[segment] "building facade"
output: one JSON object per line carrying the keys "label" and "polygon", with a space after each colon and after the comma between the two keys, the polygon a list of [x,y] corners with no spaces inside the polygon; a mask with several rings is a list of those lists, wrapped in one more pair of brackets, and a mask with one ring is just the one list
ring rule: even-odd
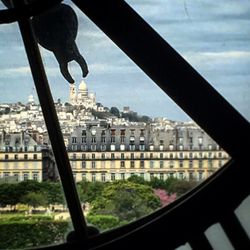
{"label": "building facade", "polygon": [[[149,123],[133,122],[111,114],[107,118],[99,119],[93,115],[92,111],[109,112],[107,108],[96,102],[95,94],[89,92],[86,84],[83,80],[76,89],[75,84],[70,84],[69,95],[69,104],[63,104],[59,101],[55,105],[57,112],[73,172],[76,181],[86,180],[93,181],[110,181],[118,179],[126,179],[134,175],[138,175],[149,181],[153,177],[164,179],[171,177],[200,180],[205,179],[228,161],[229,156],[218,144],[193,122],[178,122],[169,120],[165,118],[158,118]],[[24,106],[20,104],[0,105],[0,128],[0,154],[0,180],[12,179],[19,181],[30,179],[41,181],[50,180],[54,181],[59,179],[53,154],[49,147],[50,143],[40,106],[35,104],[33,96],[29,96],[28,104]],[[133,113],[128,107],[124,107],[123,113]]]}
{"label": "building facade", "polygon": [[82,106],[86,109],[97,109],[96,98],[95,94],[93,93],[89,93],[86,83],[82,80],[78,87],[78,91],[74,83],[72,84],[70,84],[69,97],[70,104],[74,106]]}
{"label": "building facade", "polygon": [[134,175],[142,176],[146,181],[156,177],[163,180],[172,177],[190,180],[204,180],[226,163],[229,158],[228,154],[215,143],[206,133],[196,126],[184,125],[177,125],[169,129],[162,130],[156,129],[151,125],[139,124],[132,126],[111,126],[107,124],[94,123],[90,123],[83,126],[77,127],[70,137],[68,148],[69,156],[74,175],[76,181],[86,180],[91,181],[111,181],[119,179],[126,179]]}
{"label": "building facade", "polygon": [[228,156],[223,150],[197,151],[178,151],[174,150],[169,152],[163,151],[132,151],[96,152],[69,152],[69,156],[74,175],[76,181],[86,180],[91,181],[111,181],[121,179],[126,179],[134,175],[142,176],[146,181],[156,177],[163,180],[172,177],[190,180],[202,180],[208,177],[228,161]]}
{"label": "building facade", "polygon": [[23,132],[21,133],[14,133],[8,134],[3,131],[0,135],[0,183],[9,181],[14,182],[28,180],[35,180],[40,182],[47,180],[58,180],[58,175],[56,169],[56,165],[51,150],[47,147],[43,147],[36,142],[29,134]]}

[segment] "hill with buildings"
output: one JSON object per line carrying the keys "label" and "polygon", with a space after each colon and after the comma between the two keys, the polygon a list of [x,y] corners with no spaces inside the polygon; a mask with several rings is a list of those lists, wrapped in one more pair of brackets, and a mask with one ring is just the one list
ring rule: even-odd
{"label": "hill with buildings", "polygon": [[[147,180],[156,177],[164,180],[171,176],[176,178],[199,179],[207,178],[213,172],[220,167],[228,160],[228,156],[219,145],[192,121],[188,122],[173,121],[166,118],[150,118],[146,116],[141,116],[127,107],[120,110],[116,107],[107,108],[96,102],[96,95],[88,91],[87,84],[83,80],[76,89],[75,83],[69,86],[69,101],[64,103],[59,100],[55,102],[55,106],[74,175],[77,182],[84,179],[105,181],[109,180],[126,179],[133,175],[139,175]],[[35,179],[40,181],[49,179],[54,180],[58,179],[55,162],[51,151],[50,142],[40,105],[35,102],[34,98],[31,94],[26,105],[19,102],[10,104],[0,104],[0,177],[4,178],[16,176],[18,180]]]}

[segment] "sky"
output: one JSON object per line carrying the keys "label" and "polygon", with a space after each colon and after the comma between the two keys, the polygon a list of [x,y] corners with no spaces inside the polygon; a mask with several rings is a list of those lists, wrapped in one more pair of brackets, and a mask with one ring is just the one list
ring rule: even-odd
{"label": "sky", "polygon": [[[126,1],[175,49],[203,76],[207,79],[214,88],[219,92],[246,118],[250,121],[250,0],[219,0],[215,1],[207,0],[128,0]],[[152,117],[165,117],[169,119],[185,121],[191,119],[150,79],[97,27],[69,1],[64,2],[72,6],[78,15],[79,26],[76,42],[81,53],[87,62],[89,69],[89,75],[84,79],[90,91],[96,93],[97,102],[101,102],[105,107],[117,106],[121,110],[125,105],[142,115],[148,115]],[[28,64],[19,32],[16,24],[0,25],[0,103],[7,103],[20,101],[26,103],[30,94],[36,95]],[[69,100],[69,85],[60,73],[57,62],[52,53],[42,48],[41,52],[54,100],[60,99],[65,102]],[[71,62],[69,66],[70,72],[78,85],[82,79],[80,68],[75,62]],[[0,9],[4,7],[0,2]]]}

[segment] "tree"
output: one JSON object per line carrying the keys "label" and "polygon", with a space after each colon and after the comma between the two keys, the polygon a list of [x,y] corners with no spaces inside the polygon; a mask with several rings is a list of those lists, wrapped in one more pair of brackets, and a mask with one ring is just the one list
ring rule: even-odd
{"label": "tree", "polygon": [[156,194],[159,198],[161,202],[161,205],[164,206],[168,205],[169,204],[175,200],[176,200],[176,196],[175,192],[174,194],[168,194],[166,190],[162,189],[156,189],[154,190],[155,196]]}
{"label": "tree", "polygon": [[45,195],[41,193],[31,192],[25,195],[21,198],[21,202],[24,204],[26,204],[35,208],[39,206],[46,206],[48,205],[48,201]]}
{"label": "tree", "polygon": [[185,193],[189,191],[197,185],[198,183],[197,181],[183,180],[178,180],[174,182],[173,182],[170,189],[171,189],[171,191],[177,194],[177,196],[183,195]]}
{"label": "tree", "polygon": [[81,202],[88,202],[90,203],[98,197],[100,196],[105,186],[105,183],[96,181],[98,182],[96,182],[82,181],[77,183],[77,188],[78,194],[80,198]]}
{"label": "tree", "polygon": [[104,119],[109,117],[112,115],[108,112],[100,112],[93,109],[91,111],[93,116],[99,119]]}
{"label": "tree", "polygon": [[72,113],[74,109],[74,106],[71,104],[67,102],[66,101],[65,106],[66,112],[68,112]]}
{"label": "tree", "polygon": [[73,107],[72,106],[72,104],[71,104],[67,102],[66,101],[64,105],[67,106]]}
{"label": "tree", "polygon": [[9,107],[6,107],[4,111],[4,114],[9,114],[11,110]]}
{"label": "tree", "polygon": [[122,118],[126,118],[125,119],[130,121],[133,122],[138,122],[139,121],[138,118],[137,114],[133,112],[129,112],[131,113],[122,113]]}
{"label": "tree", "polygon": [[24,180],[26,181],[19,182],[16,187],[16,189],[21,195],[19,196],[23,196],[29,193],[30,192],[35,192],[37,193],[42,192],[43,186],[44,184],[34,180]]}
{"label": "tree", "polygon": [[150,117],[145,115],[141,116],[140,116],[135,112],[131,112],[127,113],[123,113],[122,112],[121,117],[132,122],[143,122],[148,123],[152,120],[151,119]]}
{"label": "tree", "polygon": [[61,183],[59,182],[43,182],[42,184],[42,188],[41,192],[45,195],[47,199],[49,204],[65,204],[64,194],[62,188]]}
{"label": "tree", "polygon": [[139,184],[142,184],[147,185],[148,184],[147,181],[144,180],[144,178],[137,175],[132,175],[134,176],[130,176],[127,180],[127,181]]}
{"label": "tree", "polygon": [[11,205],[14,206],[18,203],[20,203],[20,198],[30,192],[39,192],[41,191],[42,183],[38,183],[37,181],[28,180],[19,183],[13,184],[1,184],[0,187],[0,200],[1,206]]}
{"label": "tree", "polygon": [[148,186],[127,181],[115,181],[117,182],[108,183],[103,190],[100,196],[99,196],[92,202],[91,206],[90,214],[101,214],[112,215],[116,216],[121,220],[126,220],[131,221],[139,218],[148,214],[152,212],[156,209],[160,207],[160,201],[158,197],[154,193],[153,189]]}
{"label": "tree", "polygon": [[1,206],[3,207],[7,205],[15,206],[20,201],[20,197],[21,193],[19,189],[18,191],[18,185],[16,184],[9,184],[5,183],[0,185],[0,208]]}
{"label": "tree", "polygon": [[[43,182],[41,183],[36,181],[30,180],[26,180],[28,181],[18,182],[20,183],[11,184],[5,183],[0,185],[0,206],[4,206],[8,205],[15,206],[15,205],[24,201],[23,199],[25,196],[25,203],[30,198],[29,195],[30,193],[34,194],[39,194],[38,197],[42,198],[42,203],[45,199],[48,204],[64,204],[64,196],[60,182]],[[35,199],[34,195],[30,197]]]}
{"label": "tree", "polygon": [[118,108],[116,107],[111,107],[110,112],[112,114],[117,117],[120,117],[120,112]]}
{"label": "tree", "polygon": [[174,177],[170,177],[164,181],[164,189],[169,193],[176,193],[175,186],[175,184],[180,180]]}
{"label": "tree", "polygon": [[151,120],[152,119],[148,116],[144,115],[140,117],[139,116],[139,121],[142,122],[149,123]]}
{"label": "tree", "polygon": [[167,191],[167,193],[171,194],[175,194],[178,196],[179,196],[185,193],[190,190],[198,184],[198,182],[197,181],[193,181],[182,179],[178,179],[174,177],[169,177],[169,178],[165,180],[161,180],[156,177],[153,177],[149,182],[145,182],[145,184],[150,185],[152,188],[157,189],[163,189]]}
{"label": "tree", "polygon": [[156,177],[153,177],[149,182],[148,184],[153,188],[156,189],[160,189],[158,188],[165,189],[166,187],[166,183],[165,181],[160,179]]}

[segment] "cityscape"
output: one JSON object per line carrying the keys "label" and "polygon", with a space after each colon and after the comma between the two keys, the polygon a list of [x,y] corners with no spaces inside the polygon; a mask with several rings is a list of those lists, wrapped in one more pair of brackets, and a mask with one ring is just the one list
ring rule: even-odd
{"label": "cityscape", "polygon": [[[184,122],[170,120],[166,118],[153,118],[143,115],[139,115],[127,106],[120,110],[116,107],[108,108],[97,102],[96,94],[88,90],[87,84],[82,80],[78,86],[70,84],[68,102],[63,103],[59,98],[55,103],[57,113],[68,154],[76,183],[83,180],[92,181],[105,181],[124,180],[135,175],[139,176],[146,180],[150,180],[155,177],[164,180],[170,177],[189,180],[204,180],[228,161],[229,155],[193,121]],[[31,94],[25,104],[20,102],[8,104],[0,104],[0,172],[1,182],[31,180],[43,181],[50,180],[55,181],[59,179],[40,105],[36,102]]]}
{"label": "cityscape", "polygon": [[[75,182],[80,204],[87,223],[94,226],[96,231],[101,232],[122,226],[139,219],[173,202],[181,196],[191,190],[225,164],[231,158],[214,140],[192,121],[185,122],[172,120],[165,118],[152,118],[148,116],[139,114],[126,105],[121,111],[116,107],[107,107],[97,101],[96,94],[88,90],[87,84],[82,80],[79,85],[70,84],[68,102],[63,102],[59,99],[55,102],[55,106]],[[0,227],[1,249],[16,249],[65,243],[69,230],[73,227],[65,199],[41,108],[35,100],[34,96],[30,94],[26,103],[0,103]],[[13,240],[10,234],[16,236]]]}
{"label": "cityscape", "polygon": [[[160,239],[163,234],[173,236],[181,241],[185,238],[189,242],[179,248],[197,247],[199,241],[205,245],[207,239],[213,248],[230,248],[227,243],[239,243],[231,233],[233,227],[239,236],[241,231],[230,217],[234,201],[243,196],[238,190],[245,185],[237,185],[236,199],[230,199],[230,182],[216,185],[200,199],[198,194],[216,180],[216,176],[207,179],[224,166],[226,171],[220,171],[218,181],[225,172],[231,171],[230,164],[226,164],[231,158],[229,154],[201,128],[176,104],[131,60],[127,56],[110,38],[71,2],[66,0],[64,4],[70,6],[77,15],[78,29],[75,41],[81,54],[86,60],[89,70],[87,80],[81,80],[83,76],[78,64],[69,62],[69,71],[77,82],[68,85],[61,73],[53,53],[39,46],[64,141],[76,187],[78,201],[88,228],[95,230],[97,234],[129,224],[150,214],[151,219],[144,225],[139,221],[128,226],[127,235],[140,234],[140,229],[147,228],[151,239],[157,235],[158,243],[151,240],[153,245],[164,244],[171,248],[172,240]],[[66,202],[64,190],[68,183],[60,179],[41,107],[34,89],[32,77],[20,33],[20,27],[15,23],[8,23],[0,26],[2,37],[0,54],[4,60],[0,60],[0,86],[2,91],[0,106],[0,249],[21,249],[42,247],[71,242],[75,238],[69,199]],[[215,4],[207,0],[195,3],[191,1],[138,1],[125,1],[203,77],[236,109],[249,121],[249,78],[250,51],[249,44],[249,1],[236,2],[221,0]],[[249,196],[248,201],[244,200],[234,211],[233,218],[237,218],[247,231]],[[161,235],[162,227],[149,227],[162,218],[159,214],[166,218],[165,229]],[[6,9],[4,1],[0,1],[0,9]],[[136,224],[140,226],[135,231],[130,229]],[[112,230],[110,235],[116,235],[119,230]],[[190,87],[188,79],[182,84]],[[233,164],[241,169],[236,160]],[[200,188],[196,186],[207,180]],[[213,226],[207,222],[212,218]],[[201,96],[194,88],[194,93]],[[152,62],[157,66],[158,60]],[[113,237],[111,242],[117,241]]]}

